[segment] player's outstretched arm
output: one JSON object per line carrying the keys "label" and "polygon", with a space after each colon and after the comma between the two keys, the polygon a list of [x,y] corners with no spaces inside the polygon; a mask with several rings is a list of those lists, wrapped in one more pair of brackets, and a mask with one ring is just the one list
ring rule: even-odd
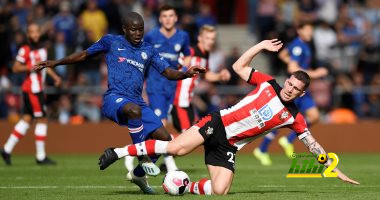
{"label": "player's outstretched arm", "polygon": [[180,80],[188,78],[193,77],[201,73],[205,73],[206,71],[206,69],[202,67],[196,66],[192,66],[185,72],[184,72],[177,70],[172,69],[168,67],[163,71],[162,75],[166,77],[167,79],[172,80]]}
{"label": "player's outstretched arm", "polygon": [[264,40],[247,50],[232,66],[234,70],[243,80],[248,81],[252,69],[249,65],[253,59],[260,51],[265,49],[266,50],[273,52],[277,52],[283,45],[283,44],[280,40],[276,39],[271,39],[273,40]]}
{"label": "player's outstretched arm", "polygon": [[216,73],[211,71],[207,71],[205,74],[205,79],[210,82],[227,81],[229,81],[231,77],[231,76],[230,72],[226,69],[222,69],[219,73]]}
{"label": "player's outstretched arm", "polygon": [[89,56],[87,50],[82,50],[84,51],[74,53],[59,60],[51,60],[43,61],[38,63],[34,66],[34,70],[38,71],[44,68],[53,68],[56,66],[60,65],[73,64],[86,60]]}
{"label": "player's outstretched arm", "polygon": [[[315,139],[312,135],[308,135],[302,139],[301,140],[306,146],[309,150],[311,153],[319,155],[319,154],[323,154],[327,155],[327,154],[323,148]],[[339,169],[335,168],[335,169],[331,171],[336,172],[338,172],[337,178],[338,178],[345,182],[358,185],[360,183],[356,181],[351,179],[341,172]],[[332,162],[329,159],[324,165],[327,167],[331,165]]]}

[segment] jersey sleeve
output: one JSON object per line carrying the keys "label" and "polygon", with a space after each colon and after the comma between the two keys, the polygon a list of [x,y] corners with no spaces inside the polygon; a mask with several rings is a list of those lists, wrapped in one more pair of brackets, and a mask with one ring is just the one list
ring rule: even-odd
{"label": "jersey sleeve", "polygon": [[190,40],[189,36],[185,31],[184,38],[184,43],[183,47],[182,52],[184,55],[184,56],[188,56],[191,55],[190,46]]}
{"label": "jersey sleeve", "polygon": [[170,66],[168,62],[162,57],[159,54],[154,48],[152,48],[153,50],[153,55],[151,59],[151,63],[150,63],[152,67],[156,69],[160,74],[163,73],[163,72],[166,68]]}
{"label": "jersey sleeve", "polygon": [[112,36],[108,34],[104,36],[103,37],[93,44],[87,49],[87,53],[90,55],[91,55],[103,52],[107,52],[110,48],[112,40]]}
{"label": "jersey sleeve", "polygon": [[300,63],[302,59],[303,51],[302,47],[300,45],[294,44],[290,44],[292,45],[289,45],[287,49],[291,60],[293,61],[297,61],[295,62]]}
{"label": "jersey sleeve", "polygon": [[289,129],[290,128],[294,131],[295,131],[298,136],[298,137],[300,140],[307,136],[311,134],[309,130],[308,129],[307,124],[302,114],[298,112],[295,118],[295,122],[294,120],[293,124],[289,125]]}
{"label": "jersey sleeve", "polygon": [[253,67],[250,75],[247,81],[247,83],[251,84],[252,85],[257,85],[270,80],[274,79],[273,77],[267,74],[260,72],[259,71],[254,69]]}
{"label": "jersey sleeve", "polygon": [[28,58],[29,53],[29,49],[25,46],[22,46],[18,51],[16,58],[17,61],[23,64],[25,64]]}

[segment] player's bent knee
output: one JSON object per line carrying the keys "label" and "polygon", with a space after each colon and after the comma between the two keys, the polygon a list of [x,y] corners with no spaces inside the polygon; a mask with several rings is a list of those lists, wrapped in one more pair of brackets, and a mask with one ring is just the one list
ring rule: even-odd
{"label": "player's bent knee", "polygon": [[137,118],[141,118],[142,114],[141,107],[135,104],[126,104],[123,108],[123,113],[129,118],[133,119]]}
{"label": "player's bent knee", "polygon": [[173,143],[169,143],[169,145],[167,147],[167,153],[174,156],[182,156],[186,154],[187,153],[185,149],[179,145]]}
{"label": "player's bent knee", "polygon": [[213,185],[212,190],[212,194],[217,195],[226,195],[228,192],[228,186],[226,186],[215,184],[217,185]]}

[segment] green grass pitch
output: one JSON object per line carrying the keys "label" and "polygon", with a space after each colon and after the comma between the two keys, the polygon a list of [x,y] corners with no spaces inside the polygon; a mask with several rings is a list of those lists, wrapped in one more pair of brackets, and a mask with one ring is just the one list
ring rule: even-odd
{"label": "green grass pitch", "polygon": [[[338,154],[340,160],[338,167],[350,177],[360,182],[359,187],[344,183],[335,178],[296,178],[290,179],[284,178],[291,164],[291,160],[282,155],[272,155],[274,166],[266,167],[261,166],[255,158],[246,154],[237,155],[237,168],[232,188],[227,196],[200,197],[195,195],[187,194],[181,197],[174,197],[164,194],[161,184],[163,175],[148,180],[160,194],[152,196],[142,194],[137,187],[125,180],[125,172],[123,161],[118,162],[105,171],[97,170],[97,155],[55,155],[51,157],[58,161],[58,166],[46,167],[36,166],[33,155],[13,155],[13,166],[6,166],[0,161],[0,199],[100,199],[104,200],[113,199],[166,199],[170,198],[193,199],[203,198],[212,199],[340,199],[380,199],[380,154]],[[189,174],[191,180],[198,180],[208,175],[203,160],[203,156],[195,154],[177,158],[177,163],[180,168]]]}

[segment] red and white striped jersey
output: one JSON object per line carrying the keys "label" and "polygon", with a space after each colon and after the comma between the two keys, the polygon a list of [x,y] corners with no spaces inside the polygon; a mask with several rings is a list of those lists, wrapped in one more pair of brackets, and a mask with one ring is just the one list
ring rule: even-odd
{"label": "red and white striped jersey", "polygon": [[33,49],[28,45],[24,45],[19,49],[18,54],[16,58],[17,61],[27,66],[29,70],[27,73],[27,76],[22,85],[22,91],[30,93],[37,93],[41,92],[43,88],[43,84],[45,76],[45,70],[42,70],[38,72],[33,71],[32,69],[34,65],[41,61],[43,61],[47,60],[47,52],[45,48],[39,48]]}
{"label": "red and white striped jersey", "polygon": [[240,149],[245,145],[249,143],[260,135],[265,134],[274,129],[282,127],[287,127],[292,129],[299,135],[304,133],[307,134],[309,133],[304,117],[298,112],[296,105],[292,102],[283,102],[280,97],[281,86],[278,85],[274,78],[266,74],[257,71],[253,69],[247,82],[253,85],[257,85],[258,86],[238,103],[232,107],[220,111],[221,118],[224,125],[227,139],[230,144]]}
{"label": "red and white striped jersey", "polygon": [[[193,96],[193,90],[196,85],[197,85],[199,76],[189,78],[177,81],[177,85],[173,105],[181,107],[189,107]],[[197,45],[193,48],[191,48],[191,53],[190,66],[198,66],[206,68],[207,71],[208,69],[208,63],[209,53],[207,52],[203,52]]]}

